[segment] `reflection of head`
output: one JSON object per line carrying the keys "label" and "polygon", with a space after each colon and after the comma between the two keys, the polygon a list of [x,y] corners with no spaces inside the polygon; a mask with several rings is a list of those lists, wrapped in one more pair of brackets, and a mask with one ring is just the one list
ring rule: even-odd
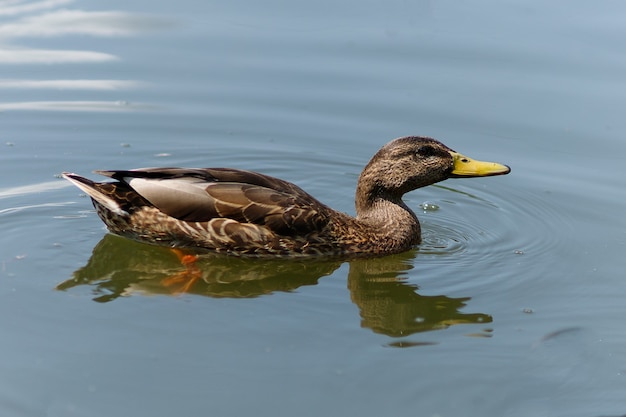
{"label": "reflection of head", "polygon": [[471,323],[487,323],[492,321],[491,316],[479,313],[466,314],[459,311],[471,298],[450,298],[444,295],[434,296],[423,296],[417,293],[417,286],[403,282],[405,271],[411,268],[409,260],[415,254],[409,253],[394,256],[374,259],[355,260],[351,262],[348,284],[352,300],[360,309],[363,327],[371,328],[373,331],[395,337],[405,336],[418,332],[440,329],[454,324]]}

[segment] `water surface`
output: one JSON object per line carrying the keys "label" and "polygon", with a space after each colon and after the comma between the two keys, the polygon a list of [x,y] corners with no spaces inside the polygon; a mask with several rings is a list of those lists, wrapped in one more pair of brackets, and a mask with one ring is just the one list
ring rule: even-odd
{"label": "water surface", "polygon": [[[479,2],[463,4],[435,2],[184,2],[167,4],[56,0],[0,2],[0,315],[3,338],[0,363],[0,405],[3,415],[27,416],[196,415],[273,415],[326,416],[407,414],[429,416],[617,416],[626,413],[623,260],[626,232],[623,178],[625,84],[623,5],[615,2]],[[353,214],[353,192],[359,172],[376,150],[390,139],[409,134],[432,135],[467,156],[510,164],[513,173],[503,177],[451,180],[408,194],[405,201],[420,215],[425,242],[410,252],[378,259],[346,261],[257,261],[208,256],[201,263],[202,279],[181,293],[185,269],[169,251],[107,235],[86,197],[58,176],[63,170],[88,175],[94,169],[120,169],[147,166],[225,166],[255,170],[293,181],[332,207]]]}

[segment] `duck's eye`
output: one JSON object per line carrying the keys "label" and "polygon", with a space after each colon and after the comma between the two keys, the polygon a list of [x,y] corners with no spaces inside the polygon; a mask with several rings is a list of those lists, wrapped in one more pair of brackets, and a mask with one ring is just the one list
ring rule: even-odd
{"label": "duck's eye", "polygon": [[435,155],[436,151],[432,146],[426,145],[418,148],[416,152],[419,155],[423,157],[429,157]]}

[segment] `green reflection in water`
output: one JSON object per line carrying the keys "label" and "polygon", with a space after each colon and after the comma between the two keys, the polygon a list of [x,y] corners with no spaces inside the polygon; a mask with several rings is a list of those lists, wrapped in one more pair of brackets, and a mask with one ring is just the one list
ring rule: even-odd
{"label": "green reflection in water", "polygon": [[[173,251],[167,248],[140,243],[113,235],[107,234],[95,247],[87,265],[75,271],[72,278],[59,284],[56,289],[66,290],[79,285],[91,285],[96,296],[94,300],[100,302],[111,301],[121,296],[129,296],[135,294],[179,294],[184,281],[192,278]],[[342,262],[336,261],[314,262],[308,261],[269,259],[250,259],[214,254],[203,254],[194,265],[194,273],[198,273],[199,279],[185,292],[204,296],[241,298],[254,297],[278,291],[290,291],[305,285],[315,285],[320,277],[331,274]]]}
{"label": "green reflection in water", "polygon": [[371,328],[375,332],[397,337],[407,336],[414,333],[445,328],[455,324],[488,323],[492,321],[492,316],[480,313],[463,313],[459,310],[465,306],[470,297],[452,298],[444,295],[424,296],[417,292],[418,286],[405,282],[406,271],[412,268],[412,260],[415,256],[415,252],[407,252],[387,257],[351,261],[348,283],[352,300],[359,308],[363,327]]}
{"label": "green reflection in water", "polygon": [[[197,278],[185,292],[210,297],[249,298],[280,291],[289,292],[306,285],[316,285],[319,279],[334,272],[345,261],[312,259],[297,260],[289,259],[251,259],[209,254],[203,254],[194,265],[193,275],[170,249],[145,244],[108,234],[96,245],[87,264],[76,271],[71,278],[55,287],[61,291],[84,285],[90,286],[97,302],[108,302],[123,296],[139,294],[179,294],[182,281]],[[479,313],[463,313],[459,311],[471,298],[452,298],[444,295],[424,296],[419,294],[417,286],[406,282],[406,271],[410,269],[417,252],[411,252],[379,258],[349,260],[350,268],[347,282],[352,302],[359,306],[362,326],[392,337],[404,337],[414,333],[446,328],[455,324],[478,323],[484,324],[493,321],[490,315]]]}

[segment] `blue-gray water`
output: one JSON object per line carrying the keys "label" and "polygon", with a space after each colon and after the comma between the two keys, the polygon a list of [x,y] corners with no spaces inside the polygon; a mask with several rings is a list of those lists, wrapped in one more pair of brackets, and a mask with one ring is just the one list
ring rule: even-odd
{"label": "blue-gray water", "polygon": [[[626,285],[624,279],[626,236],[624,177],[626,86],[626,5],[620,2],[555,1],[551,2],[323,1],[139,2],[51,0],[47,1],[0,1],[0,413],[7,416],[347,416],[411,415],[426,416],[618,416],[626,413]],[[412,252],[374,260],[301,263],[208,259],[203,261],[204,281],[182,296],[162,283],[182,270],[168,251],[108,236],[87,198],[57,175],[64,170],[87,175],[94,169],[120,169],[147,166],[226,166],[255,170],[293,181],[329,205],[352,214],[354,185],[360,170],[378,148],[395,137],[412,134],[430,135],[468,156],[510,164],[513,173],[504,177],[450,180],[412,193],[405,199],[423,221],[424,243]]]}

